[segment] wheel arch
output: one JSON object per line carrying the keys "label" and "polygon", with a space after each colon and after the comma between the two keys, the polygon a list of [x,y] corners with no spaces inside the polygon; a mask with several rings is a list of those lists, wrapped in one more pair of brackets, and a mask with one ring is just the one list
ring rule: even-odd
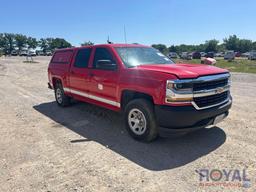
{"label": "wheel arch", "polygon": [[142,98],[147,100],[153,104],[154,104],[154,98],[150,94],[137,91],[133,90],[123,90],[121,93],[121,101],[120,99],[121,103],[120,102],[121,106],[121,109],[124,109],[127,104],[131,101],[135,99],[137,99]]}
{"label": "wheel arch", "polygon": [[52,77],[52,82],[53,88],[55,88],[57,83],[61,83],[63,86],[63,83],[61,79],[62,78],[56,77]]}

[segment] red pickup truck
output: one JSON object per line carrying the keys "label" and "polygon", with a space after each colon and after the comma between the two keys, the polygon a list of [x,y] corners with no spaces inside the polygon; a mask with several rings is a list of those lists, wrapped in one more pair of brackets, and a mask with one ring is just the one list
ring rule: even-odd
{"label": "red pickup truck", "polygon": [[128,131],[133,138],[143,141],[151,141],[158,136],[167,136],[175,134],[183,134],[218,123],[227,116],[232,103],[232,99],[230,93],[230,74],[227,70],[211,66],[199,64],[176,64],[157,50],[151,47],[141,45],[119,44],[105,44],[98,45],[64,49],[58,50],[53,55],[48,68],[49,88],[54,89],[56,101],[58,105],[64,107],[69,105],[72,98],[82,101],[92,103],[113,110],[123,112],[125,120],[125,124]]}

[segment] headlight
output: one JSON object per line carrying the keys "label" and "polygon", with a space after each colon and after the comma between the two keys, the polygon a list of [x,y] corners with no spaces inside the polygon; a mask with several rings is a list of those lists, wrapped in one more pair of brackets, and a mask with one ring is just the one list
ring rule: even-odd
{"label": "headlight", "polygon": [[173,89],[180,92],[192,92],[193,89],[193,85],[190,83],[176,83],[171,81],[167,81],[167,88],[169,89]]}
{"label": "headlight", "polygon": [[173,81],[167,80],[166,85],[166,101],[167,103],[178,102],[186,103],[187,102],[191,102],[193,99],[193,87],[192,83],[181,83]]}

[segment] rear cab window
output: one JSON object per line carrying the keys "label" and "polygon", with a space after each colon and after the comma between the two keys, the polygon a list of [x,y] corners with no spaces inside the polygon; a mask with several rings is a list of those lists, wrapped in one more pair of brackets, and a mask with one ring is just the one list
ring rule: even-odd
{"label": "rear cab window", "polygon": [[62,51],[56,51],[52,58],[51,63],[56,64],[69,64],[71,60],[73,54],[73,50],[64,50]]}

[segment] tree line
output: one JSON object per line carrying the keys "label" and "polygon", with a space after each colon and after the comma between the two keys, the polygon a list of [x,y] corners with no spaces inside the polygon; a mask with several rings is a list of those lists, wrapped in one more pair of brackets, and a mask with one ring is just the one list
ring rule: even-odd
{"label": "tree line", "polygon": [[152,46],[160,51],[165,54],[167,54],[170,52],[175,52],[179,53],[184,52],[191,52],[195,51],[204,52],[223,52],[227,50],[231,50],[242,53],[248,52],[252,50],[256,50],[256,40],[254,43],[252,40],[246,39],[241,39],[236,36],[237,35],[232,35],[227,38],[223,38],[223,43],[220,44],[218,40],[214,39],[206,41],[202,44],[196,45],[188,45],[184,44],[178,45],[172,45],[169,47],[163,44],[153,44]]}
{"label": "tree line", "polygon": [[10,53],[14,50],[20,51],[19,52],[24,49],[35,49],[39,46],[43,52],[50,51],[52,51],[56,49],[63,48],[71,47],[72,45],[64,39],[62,38],[42,38],[38,40],[35,38],[27,36],[22,34],[6,33],[0,33],[0,52],[2,52],[2,54],[7,54],[5,55],[12,54]]}
{"label": "tree line", "polygon": [[[248,39],[239,39],[236,35],[232,35],[227,38],[223,38],[223,43],[220,44],[218,40],[214,39],[206,41],[202,44],[196,45],[188,45],[184,44],[178,45],[172,45],[169,47],[163,44],[153,44],[152,46],[160,51],[165,54],[167,54],[170,52],[175,52],[179,53],[184,52],[191,52],[195,51],[204,52],[223,52],[227,50],[233,50],[237,52],[242,52],[240,53],[248,52],[252,50],[256,50],[256,41],[254,42]],[[38,40],[35,38],[27,36],[22,34],[6,33],[0,33],[0,53],[5,54],[10,54],[14,50],[20,51],[24,49],[35,49],[38,47],[44,52],[48,51],[52,51],[56,49],[72,47],[71,43],[62,38],[41,38]],[[90,41],[87,41],[81,44],[81,46],[89,45],[93,45],[94,43]]]}

